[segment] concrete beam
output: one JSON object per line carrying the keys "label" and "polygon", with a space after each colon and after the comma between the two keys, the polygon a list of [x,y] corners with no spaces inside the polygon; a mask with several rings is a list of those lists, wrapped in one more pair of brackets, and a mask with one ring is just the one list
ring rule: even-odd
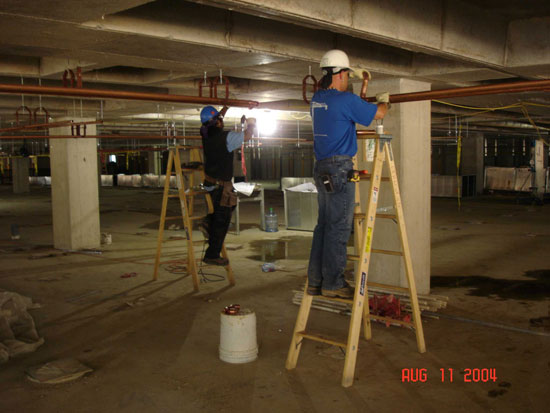
{"label": "concrete beam", "polygon": [[442,0],[410,0],[406,2],[398,0],[365,0],[361,1],[349,0],[335,2],[331,0],[321,0],[313,2],[309,0],[297,0],[290,2],[274,0],[195,0],[201,3],[232,9],[236,11],[332,31],[405,49],[448,57],[461,61],[487,63],[498,67],[503,65],[505,59],[503,45],[506,39],[506,20],[497,14],[489,14],[484,10],[466,2]]}
{"label": "concrete beam", "polygon": [[0,76],[28,76],[35,77],[39,75],[39,58],[31,57],[17,56],[13,56],[0,55]]}
{"label": "concrete beam", "polygon": [[18,0],[2,0],[2,11],[14,15],[35,16],[57,20],[63,20],[77,22],[83,22],[92,19],[100,18],[104,15],[115,13],[147,3],[153,0],[99,0],[80,2],[75,8],[74,3],[69,3],[63,0],[22,1]]}
{"label": "concrete beam", "polygon": [[73,69],[73,72],[76,67],[81,67],[83,71],[91,70],[99,66],[95,63],[88,62],[77,59],[62,58],[50,57],[42,57],[40,60],[40,76],[45,77],[57,77],[61,78],[63,74],[66,69]]}
{"label": "concrete beam", "polygon": [[511,22],[509,26],[506,53],[506,66],[522,69],[528,68],[532,66],[536,68],[532,76],[539,78],[550,78],[550,17],[535,18],[519,20]]}

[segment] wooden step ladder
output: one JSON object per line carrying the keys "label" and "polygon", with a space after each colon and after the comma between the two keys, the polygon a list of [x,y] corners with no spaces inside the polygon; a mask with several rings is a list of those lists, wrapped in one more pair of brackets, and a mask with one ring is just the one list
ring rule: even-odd
{"label": "wooden step ladder", "polygon": [[[189,153],[189,163],[202,164],[201,149],[195,146],[184,146],[178,145],[169,148],[169,152],[159,228],[154,269],[153,280],[157,280],[160,265],[174,262],[174,260],[161,263],[160,259],[162,250],[165,221],[182,219],[187,245],[187,256],[185,263],[188,272],[192,277],[194,290],[199,291],[199,281],[197,267],[197,261],[203,266],[212,266],[202,263],[202,257],[195,257],[194,247],[198,244],[203,244],[209,240],[193,240],[193,222],[203,220],[207,215],[194,215],[194,199],[198,196],[204,196],[208,214],[213,213],[213,203],[209,192],[205,190],[197,190],[197,185],[204,181],[204,170],[202,166],[195,168],[183,168],[180,152],[185,151]],[[168,200],[172,198],[179,198],[182,215],[167,217]],[[224,267],[230,285],[235,285],[234,275],[230,264]],[[176,176],[177,192],[170,188],[170,176]],[[224,258],[229,259],[224,242],[221,253]]]}
{"label": "wooden step ladder", "polygon": [[[372,174],[363,178],[371,180],[366,213],[361,213],[358,182],[356,188],[355,227],[355,241],[356,255],[347,258],[358,262],[355,273],[355,291],[353,300],[347,299],[323,297],[323,299],[348,303],[352,306],[351,319],[346,343],[306,331],[306,327],[312,303],[313,296],[307,294],[307,281],[305,288],[286,362],[286,368],[290,370],[296,367],[299,354],[304,338],[337,346],[345,349],[345,360],[341,385],[349,388],[353,383],[361,325],[363,319],[365,340],[370,340],[372,336],[371,325],[371,319],[383,320],[408,326],[415,330],[418,351],[423,354],[426,350],[412,265],[404,220],[395,164],[391,146],[391,135],[373,135],[376,142]],[[387,288],[392,290],[409,293],[412,307],[412,321],[408,322],[369,314],[367,285]],[[377,283],[367,283],[371,253],[389,254],[403,257],[408,284],[408,288],[385,285]],[[376,218],[386,218],[396,220],[401,242],[402,251],[379,250],[371,248]],[[384,180],[390,180],[393,191],[395,214],[377,214],[377,208],[380,184]],[[381,178],[383,166],[387,160],[390,174],[389,178]]]}

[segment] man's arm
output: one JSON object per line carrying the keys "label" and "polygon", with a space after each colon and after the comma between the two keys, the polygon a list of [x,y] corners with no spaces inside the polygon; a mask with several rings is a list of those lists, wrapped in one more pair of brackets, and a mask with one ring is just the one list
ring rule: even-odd
{"label": "man's arm", "polygon": [[252,137],[256,126],[256,119],[254,118],[249,118],[245,121],[247,122],[247,126],[245,130],[244,131],[244,140],[245,142],[249,141]]}
{"label": "man's arm", "polygon": [[219,117],[224,118],[227,111],[229,109],[228,106],[224,106],[220,111],[218,116],[221,116]]}
{"label": "man's arm", "polygon": [[386,103],[378,103],[377,105],[377,109],[376,113],[374,117],[375,121],[377,119],[383,119],[387,113],[388,109],[388,104]]}

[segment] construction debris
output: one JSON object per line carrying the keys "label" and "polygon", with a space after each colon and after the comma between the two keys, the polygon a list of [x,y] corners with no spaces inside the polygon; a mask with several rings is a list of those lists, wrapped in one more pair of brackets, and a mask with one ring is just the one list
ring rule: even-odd
{"label": "construction debris", "polygon": [[6,362],[9,358],[34,351],[44,343],[44,339],[39,336],[36,330],[33,318],[27,311],[29,309],[41,308],[39,304],[33,303],[31,299],[13,292],[4,291],[0,293],[0,363]]}
{"label": "construction debris", "polygon": [[84,375],[93,371],[94,370],[86,366],[75,359],[62,359],[47,363],[43,365],[29,368],[26,372],[28,380],[38,383],[45,384],[58,384],[76,380]]}
{"label": "construction debris", "polygon": [[[370,313],[387,317],[394,317],[398,319],[408,316],[412,309],[409,295],[377,287],[368,287],[369,299],[369,306],[375,310]],[[351,315],[351,305],[347,303],[338,301],[328,300],[321,296],[313,296],[312,307],[320,310],[332,312],[344,315]],[[420,310],[425,311],[435,312],[440,309],[446,308],[448,301],[448,297],[436,295],[420,295],[419,293],[418,298]],[[295,305],[300,305],[303,297],[303,290],[294,290],[294,295],[292,301]],[[398,311],[396,305],[400,307]]]}

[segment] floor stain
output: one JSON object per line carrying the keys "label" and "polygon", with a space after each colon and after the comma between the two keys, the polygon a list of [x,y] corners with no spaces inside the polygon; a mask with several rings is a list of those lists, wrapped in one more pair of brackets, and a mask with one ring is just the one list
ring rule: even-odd
{"label": "floor stain", "polygon": [[258,240],[250,242],[249,245],[254,254],[246,257],[246,258],[263,262],[272,262],[281,259],[309,259],[312,239],[309,237],[292,236],[278,239],[270,239]]}
{"label": "floor stain", "polygon": [[534,300],[541,300],[550,297],[550,269],[534,270],[525,272],[524,276],[531,279],[498,279],[485,276],[471,275],[473,276],[431,276],[430,281],[432,287],[457,288],[471,288],[468,295],[493,298],[499,300],[515,299]]}

